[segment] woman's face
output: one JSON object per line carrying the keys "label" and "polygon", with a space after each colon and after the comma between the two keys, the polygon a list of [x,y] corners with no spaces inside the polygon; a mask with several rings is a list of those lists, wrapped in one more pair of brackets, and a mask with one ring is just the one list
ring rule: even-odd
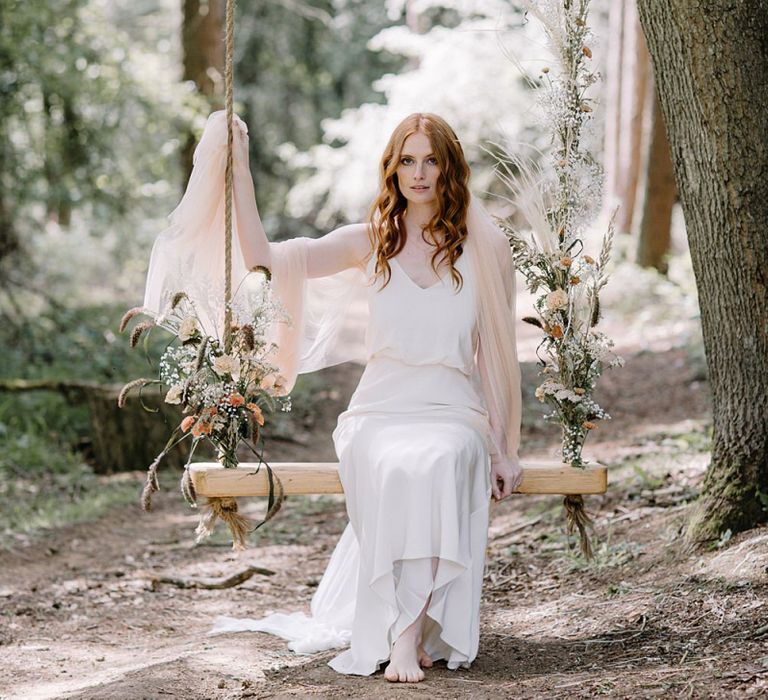
{"label": "woman's face", "polygon": [[436,200],[436,190],[437,182],[440,171],[428,137],[419,131],[407,137],[404,143],[397,170],[398,183],[400,191],[405,198],[410,202],[421,204],[426,204]]}

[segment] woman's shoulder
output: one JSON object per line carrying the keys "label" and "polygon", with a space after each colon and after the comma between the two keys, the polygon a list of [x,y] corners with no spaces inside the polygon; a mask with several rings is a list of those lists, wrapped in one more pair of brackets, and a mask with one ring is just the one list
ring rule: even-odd
{"label": "woman's shoulder", "polygon": [[341,227],[336,231],[342,231],[347,248],[349,259],[353,259],[358,266],[364,267],[371,258],[373,251],[373,235],[370,223],[365,222],[348,224]]}

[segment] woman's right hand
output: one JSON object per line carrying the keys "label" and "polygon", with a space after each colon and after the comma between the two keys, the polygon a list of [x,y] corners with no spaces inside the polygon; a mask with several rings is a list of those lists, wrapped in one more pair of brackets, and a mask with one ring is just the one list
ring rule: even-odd
{"label": "woman's right hand", "polygon": [[517,490],[521,484],[523,475],[521,466],[518,457],[512,458],[506,455],[493,454],[491,458],[491,476],[492,498],[497,502],[503,500]]}
{"label": "woman's right hand", "polygon": [[245,167],[250,171],[249,162],[249,139],[247,125],[235,114],[233,122],[233,164],[236,166]]}

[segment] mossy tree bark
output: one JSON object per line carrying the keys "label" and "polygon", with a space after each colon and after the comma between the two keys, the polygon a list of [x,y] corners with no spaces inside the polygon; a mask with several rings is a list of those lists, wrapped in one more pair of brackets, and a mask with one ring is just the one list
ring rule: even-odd
{"label": "mossy tree bark", "polygon": [[639,0],[638,9],[652,59],[686,225],[700,302],[704,342],[712,390],[714,428],[712,456],[700,499],[687,531],[690,540],[701,541],[720,536],[725,530],[742,531],[764,521],[768,512],[768,230],[768,143],[768,0]]}

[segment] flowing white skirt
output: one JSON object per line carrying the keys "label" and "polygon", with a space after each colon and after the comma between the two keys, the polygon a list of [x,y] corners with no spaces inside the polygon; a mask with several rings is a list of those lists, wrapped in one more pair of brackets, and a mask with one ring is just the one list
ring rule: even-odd
{"label": "flowing white skirt", "polygon": [[[423,636],[424,651],[434,660],[445,659],[449,668],[468,667],[476,656],[479,642],[479,616],[491,491],[486,412],[469,377],[457,369],[443,365],[409,365],[391,358],[376,358],[368,364],[347,410],[341,414],[333,436],[350,521],[332,554],[329,564],[311,601],[311,617],[301,612],[271,614],[257,621],[219,617],[210,633],[251,630],[273,633],[289,640],[289,649],[303,654],[351,645],[328,663],[341,674],[371,675],[389,658],[392,643],[416,618],[431,594]],[[431,558],[440,558],[433,580]]]}

